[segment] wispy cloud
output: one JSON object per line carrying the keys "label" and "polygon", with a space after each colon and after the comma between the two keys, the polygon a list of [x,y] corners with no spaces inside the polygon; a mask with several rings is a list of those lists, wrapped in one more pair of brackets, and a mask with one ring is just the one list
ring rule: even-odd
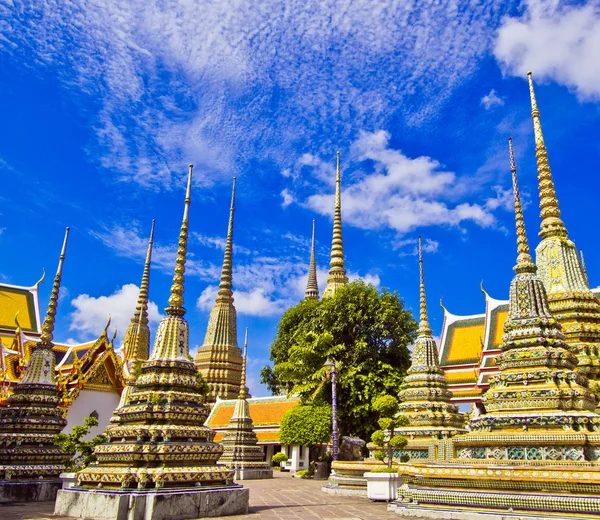
{"label": "wispy cloud", "polygon": [[500,106],[504,105],[504,100],[496,93],[495,89],[491,89],[489,93],[485,95],[481,98],[481,103],[487,111],[488,110],[496,106]]}
{"label": "wispy cloud", "polygon": [[97,160],[118,179],[150,187],[169,188],[182,164],[192,161],[206,169],[208,184],[258,154],[288,169],[295,150],[323,152],[352,137],[357,124],[364,128],[381,128],[390,117],[401,117],[409,125],[422,125],[434,118],[456,89],[468,79],[493,43],[494,29],[515,2],[488,0],[474,4],[425,0],[418,2],[318,2],[266,0],[259,8],[249,0],[229,0],[220,2],[143,0],[91,2],[83,0],[28,0],[0,4],[0,47],[5,57],[57,76],[76,103],[84,97],[96,137],[88,146],[92,160]]}
{"label": "wispy cloud", "polygon": [[600,46],[600,3],[596,0],[581,5],[557,0],[525,0],[526,8],[521,16],[505,19],[498,33],[498,37],[494,47],[494,52],[498,60],[510,74],[523,76],[530,70],[534,72],[536,78],[540,80],[548,78],[573,88],[581,99],[600,99],[600,61],[598,57]]}

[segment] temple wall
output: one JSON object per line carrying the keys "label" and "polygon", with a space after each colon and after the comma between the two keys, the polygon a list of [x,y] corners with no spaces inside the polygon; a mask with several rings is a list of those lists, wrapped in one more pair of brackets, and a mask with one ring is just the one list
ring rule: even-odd
{"label": "temple wall", "polygon": [[90,439],[99,434],[104,432],[114,411],[118,406],[120,398],[119,394],[115,393],[83,389],[77,398],[69,408],[67,415],[67,425],[64,430],[64,433],[69,433],[74,426],[83,424],[84,419],[90,415],[95,410],[98,414],[98,426],[93,428],[85,439]]}

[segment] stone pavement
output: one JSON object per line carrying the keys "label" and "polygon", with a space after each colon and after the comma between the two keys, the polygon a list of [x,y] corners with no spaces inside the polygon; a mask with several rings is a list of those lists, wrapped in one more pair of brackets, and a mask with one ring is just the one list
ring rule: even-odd
{"label": "stone pavement", "polygon": [[[276,473],[274,479],[239,482],[250,489],[250,514],[231,517],[220,517],[214,520],[234,519],[239,520],[289,520],[298,519],[315,520],[319,519],[328,520],[401,520],[400,516],[387,512],[387,502],[375,503],[363,497],[348,497],[325,494],[319,490],[327,482],[292,478],[288,473]],[[52,517],[54,503],[47,502],[7,505],[0,505],[0,520],[67,520],[67,517]]]}

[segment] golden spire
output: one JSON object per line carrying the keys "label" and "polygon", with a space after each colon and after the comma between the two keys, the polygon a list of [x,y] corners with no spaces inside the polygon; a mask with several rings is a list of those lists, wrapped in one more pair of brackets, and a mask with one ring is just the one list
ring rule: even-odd
{"label": "golden spire", "polygon": [[425,288],[424,281],[423,256],[422,243],[422,239],[419,235],[418,242],[419,263],[420,283],[420,321],[418,333],[419,336],[430,336],[432,333],[428,319]]}
{"label": "golden spire", "polygon": [[542,239],[552,236],[567,236],[567,231],[563,222],[560,217],[560,211],[550,168],[547,152],[544,141],[540,119],[540,113],[537,105],[532,78],[532,73],[528,71],[528,78],[529,84],[536,151],[536,156],[538,171],[538,182],[540,201],[541,230],[539,234]]}
{"label": "golden spire", "polygon": [[243,351],[243,357],[241,373],[241,379],[239,395],[238,399],[246,399],[248,396],[246,388],[246,380],[247,358],[247,354],[248,332],[248,327],[246,327]]}
{"label": "golden spire", "polygon": [[522,209],[518,184],[516,166],[512,142],[512,138],[509,138],[509,143],[510,165],[511,170],[513,187],[517,238],[517,248],[518,252],[517,263],[514,269],[516,273],[532,272],[536,272],[536,268],[531,256],[526,233]]}
{"label": "golden spire", "polygon": [[311,251],[309,268],[308,279],[305,294],[305,299],[319,299],[319,293],[317,277],[316,261],[315,252],[315,219],[312,222],[312,236]]}
{"label": "golden spire", "polygon": [[148,315],[149,281],[151,260],[153,244],[153,240],[155,225],[155,221],[153,218],[151,227],[151,231],[148,244],[147,253],[144,266],[143,274],[140,286],[136,310],[134,316],[131,321],[133,323],[137,323],[141,325],[148,325]]}
{"label": "golden spire", "polygon": [[41,328],[40,344],[46,346],[52,346],[53,334],[56,314],[63,266],[66,250],[68,236],[70,228],[68,226],[65,232],[63,244],[59,259],[57,271],[54,280],[45,320]]}
{"label": "golden spire", "polygon": [[332,296],[339,287],[348,283],[346,275],[342,234],[341,205],[341,179],[340,152],[338,151],[336,155],[336,182],[334,212],[334,221],[332,243],[329,275],[323,296]]}
{"label": "golden spire", "polygon": [[235,200],[236,178],[235,176],[233,180],[231,201],[227,235],[222,269],[218,293],[216,302],[233,303],[232,282],[232,261],[233,245],[232,243],[233,235]]}
{"label": "golden spire", "polygon": [[191,199],[191,190],[193,165],[189,164],[186,195],[184,203],[184,211],[179,238],[175,272],[171,289],[171,294],[168,301],[169,305],[164,311],[171,316],[184,316],[187,311],[183,308],[184,300],[183,296],[184,292],[184,277],[187,249],[189,208]]}
{"label": "golden spire", "polygon": [[586,281],[589,284],[587,269],[584,256],[583,249],[580,248],[579,250],[580,256],[580,260],[583,274],[584,274]]}

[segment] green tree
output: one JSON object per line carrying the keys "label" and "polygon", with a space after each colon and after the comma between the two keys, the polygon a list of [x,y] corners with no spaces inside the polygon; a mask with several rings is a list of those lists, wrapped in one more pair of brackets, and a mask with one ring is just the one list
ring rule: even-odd
{"label": "green tree", "polygon": [[280,442],[284,445],[288,445],[297,444],[303,446],[313,446],[317,444],[324,444],[329,442],[331,438],[332,413],[330,405],[308,405],[298,406],[286,412],[281,421],[280,430]]}
{"label": "green tree", "polygon": [[[395,397],[388,395],[383,395],[374,400],[373,404],[373,408],[380,416],[378,423],[381,429],[374,432],[371,437],[372,442],[380,449],[374,452],[374,457],[387,465],[388,469],[391,469],[393,460],[393,454],[395,450],[400,450],[407,446],[408,441],[404,436],[398,435],[394,435],[396,427],[401,427],[408,426],[408,420],[405,416],[399,415],[399,405],[398,401]],[[408,456],[404,456],[400,459],[404,462],[408,460]]]}
{"label": "green tree", "polygon": [[412,343],[417,326],[396,292],[378,291],[372,286],[358,280],[338,290],[334,296],[319,301],[313,300],[304,301],[287,311],[280,321],[277,335],[271,347],[271,360],[275,362],[273,368],[265,367],[261,374],[261,381],[267,384],[274,394],[285,392],[299,394],[306,403],[315,399],[331,403],[331,385],[325,381],[330,372],[324,365],[328,357],[336,360],[337,373],[339,434],[358,436],[366,440],[376,428],[377,415],[372,406],[373,399],[384,393],[396,393],[410,364],[408,345]]}
{"label": "green tree", "polygon": [[54,436],[54,444],[60,446],[63,452],[70,455],[70,459],[66,462],[66,469],[75,470],[79,470],[86,467],[91,463],[97,461],[93,451],[97,445],[108,442],[108,438],[105,434],[101,434],[88,441],[81,440],[89,433],[91,428],[98,425],[98,419],[92,415],[84,419],[84,424],[75,426],[69,434],[60,433]]}

